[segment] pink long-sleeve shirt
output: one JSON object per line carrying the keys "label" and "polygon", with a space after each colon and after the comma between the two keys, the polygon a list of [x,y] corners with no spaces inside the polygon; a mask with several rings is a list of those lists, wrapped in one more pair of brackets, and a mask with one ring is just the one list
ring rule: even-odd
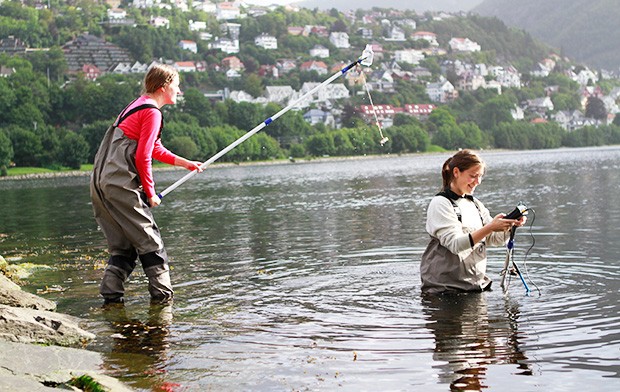
{"label": "pink long-sleeve shirt", "polygon": [[[128,138],[137,141],[137,148],[135,158],[135,164],[144,190],[148,198],[153,197],[156,193],[152,170],[152,158],[167,164],[173,165],[177,156],[164,147],[160,138],[160,129],[162,122],[162,114],[160,110],[153,108],[149,108],[138,111],[127,118],[118,126]],[[151,104],[156,105],[156,101],[145,95],[143,95],[127,107],[127,111],[135,107],[145,104]]]}

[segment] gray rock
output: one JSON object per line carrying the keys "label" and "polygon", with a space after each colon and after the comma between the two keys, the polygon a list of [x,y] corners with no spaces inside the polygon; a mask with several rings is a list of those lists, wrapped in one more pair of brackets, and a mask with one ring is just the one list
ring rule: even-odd
{"label": "gray rock", "polygon": [[42,310],[52,311],[56,310],[56,303],[46,299],[24,291],[20,287],[5,276],[4,274],[0,273],[0,304],[16,307],[37,309]]}
{"label": "gray rock", "polygon": [[88,342],[94,339],[95,335],[80,328],[79,325],[80,319],[72,316],[59,313],[33,309],[11,307],[4,305],[0,305],[0,339],[16,342],[29,343],[51,344],[63,346],[78,346]]}
{"label": "gray rock", "polygon": [[101,385],[105,390],[122,392],[131,391],[132,389],[115,379],[99,372],[103,365],[103,359],[99,353],[72,348],[52,346],[42,346],[0,341],[0,381],[0,391],[23,392],[58,391],[62,386],[65,390],[71,379],[85,375],[90,377]]}

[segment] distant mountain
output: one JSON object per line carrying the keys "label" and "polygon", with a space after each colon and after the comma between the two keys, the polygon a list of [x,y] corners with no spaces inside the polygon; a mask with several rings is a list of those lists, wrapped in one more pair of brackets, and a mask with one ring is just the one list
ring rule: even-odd
{"label": "distant mountain", "polygon": [[590,66],[617,71],[620,65],[620,1],[614,0],[484,0],[481,4],[473,8],[472,12],[485,16],[496,16],[508,25],[525,30],[534,37],[560,50],[562,54],[572,59]]}
{"label": "distant mountain", "polygon": [[383,0],[379,1],[373,0],[303,0],[294,2],[305,8],[313,9],[318,8],[323,10],[328,9],[335,8],[342,11],[361,9],[372,9],[373,7],[388,8],[393,8],[403,10],[415,10],[416,12],[435,11],[445,11],[450,12],[469,11],[484,0],[409,0],[405,1],[401,0]]}

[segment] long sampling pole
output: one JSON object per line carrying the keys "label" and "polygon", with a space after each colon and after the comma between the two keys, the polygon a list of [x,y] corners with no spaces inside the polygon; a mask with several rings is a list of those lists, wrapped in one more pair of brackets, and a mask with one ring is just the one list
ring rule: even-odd
{"label": "long sampling pole", "polygon": [[[212,163],[213,163],[240,144],[261,130],[275,120],[287,112],[309,96],[313,94],[321,88],[329,84],[342,75],[346,74],[350,69],[359,64],[366,66],[371,66],[374,54],[370,45],[366,45],[366,47],[359,59],[353,62],[339,71],[323,82],[294,101],[271,117],[268,118],[251,130],[221,150],[199,166],[203,170]],[[197,169],[188,173],[157,195],[162,199],[168,194],[198,173]]]}

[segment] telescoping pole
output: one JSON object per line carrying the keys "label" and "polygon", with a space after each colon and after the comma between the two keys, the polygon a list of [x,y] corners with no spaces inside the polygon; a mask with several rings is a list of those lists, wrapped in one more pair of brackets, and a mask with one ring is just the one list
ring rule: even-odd
{"label": "telescoping pole", "polygon": [[[358,64],[366,66],[371,66],[373,59],[372,47],[368,44],[359,59],[345,67],[320,84],[315,87],[284,108],[271,117],[268,118],[260,124],[245,134],[217,153],[208,160],[200,165],[203,170],[212,163],[216,161],[230,151],[287,112],[307,97],[312,95],[321,88],[329,84]],[[198,173],[196,170],[188,173],[157,195],[162,199],[168,194]]]}

